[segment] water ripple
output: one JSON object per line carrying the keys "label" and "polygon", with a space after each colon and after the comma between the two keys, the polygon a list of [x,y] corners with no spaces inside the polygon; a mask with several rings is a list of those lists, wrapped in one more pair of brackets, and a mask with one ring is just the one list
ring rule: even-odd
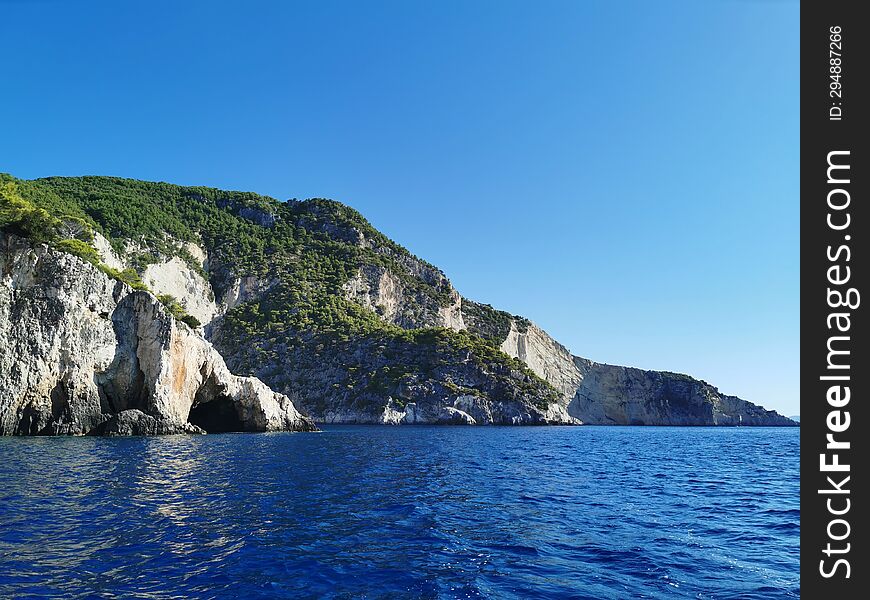
{"label": "water ripple", "polygon": [[758,599],[799,597],[799,434],[793,429],[349,427],[334,427],[319,435],[273,434],[111,439],[73,438],[0,439],[0,597],[203,598],[725,598]]}

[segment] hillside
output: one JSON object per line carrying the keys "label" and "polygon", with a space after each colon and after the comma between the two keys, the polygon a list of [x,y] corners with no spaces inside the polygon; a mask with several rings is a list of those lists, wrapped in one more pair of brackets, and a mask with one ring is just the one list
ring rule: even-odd
{"label": "hillside", "polygon": [[234,374],[256,376],[319,422],[527,424],[570,423],[712,425],[792,425],[792,421],[687,376],[604,365],[575,356],[528,320],[461,297],[441,270],[416,257],[373,228],[359,213],[341,203],[321,199],[280,201],[255,194],[106,177],[50,178],[28,181],[2,175],[0,224],[6,232],[74,255],[134,289],[153,292],[175,318],[191,326],[214,344]]}

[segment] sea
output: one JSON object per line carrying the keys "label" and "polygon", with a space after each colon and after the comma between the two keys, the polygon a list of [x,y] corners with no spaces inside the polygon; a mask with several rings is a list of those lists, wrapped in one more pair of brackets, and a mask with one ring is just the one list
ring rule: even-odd
{"label": "sea", "polygon": [[115,438],[0,438],[0,598],[403,598],[778,599],[799,597],[799,429],[788,428],[325,426],[321,433],[277,433]]}

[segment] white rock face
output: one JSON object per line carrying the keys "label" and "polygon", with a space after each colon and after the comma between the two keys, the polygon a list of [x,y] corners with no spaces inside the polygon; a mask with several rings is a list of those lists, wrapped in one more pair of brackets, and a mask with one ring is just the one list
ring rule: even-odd
{"label": "white rock face", "polygon": [[422,406],[415,402],[409,402],[401,406],[389,397],[386,406],[379,412],[347,409],[327,410],[318,421],[334,424],[342,423],[399,425],[428,424],[451,425],[513,425],[576,424],[577,420],[570,416],[557,405],[553,405],[545,418],[536,417],[529,412],[515,406],[509,406],[504,403],[468,395],[445,398],[440,404]]}
{"label": "white rock face", "polygon": [[0,434],[166,433],[231,430],[246,431],[305,430],[314,428],[285,395],[275,393],[258,379],[232,376],[218,352],[193,330],[172,318],[157,299],[147,292],[136,292],[77,258],[9,236],[0,236],[0,362]]}
{"label": "white rock face", "polygon": [[[408,328],[431,327],[445,327],[457,330],[466,329],[461,309],[462,297],[445,279],[448,288],[449,302],[446,306],[441,306],[433,299],[408,288],[399,277],[384,267],[367,265],[345,284],[344,289],[346,297],[377,313],[384,321]],[[422,274],[411,274],[416,277],[422,277]],[[417,265],[412,261],[411,266]]]}
{"label": "white rock face", "polygon": [[445,407],[443,412],[439,419],[439,422],[466,425],[476,425],[476,420],[466,412],[453,407]]}
{"label": "white rock face", "polygon": [[107,239],[98,232],[94,232],[94,238],[92,244],[100,256],[103,263],[112,268],[121,271],[127,267],[126,263],[119,258]]}
{"label": "white rock face", "polygon": [[208,270],[208,256],[204,249],[196,243],[190,242],[185,242],[184,247],[202,269],[206,271]]}
{"label": "white rock face", "polygon": [[220,299],[219,310],[221,314],[245,302],[258,298],[265,292],[278,283],[277,280],[263,280],[255,276],[244,276],[235,278],[229,288]]}
{"label": "white rock face", "polygon": [[198,273],[179,257],[172,257],[167,261],[148,265],[142,276],[144,283],[156,294],[167,294],[175,297],[188,313],[204,324],[209,324],[220,311],[214,299],[214,295],[210,284]]}
{"label": "white rock face", "polygon": [[[233,306],[221,306],[216,303],[211,284],[182,259],[178,257],[171,257],[164,261],[148,265],[141,275],[144,283],[157,295],[166,294],[175,297],[188,313],[205,325],[209,324],[214,318]],[[106,265],[120,271],[130,267],[129,263],[118,256],[106,238],[95,232],[93,245]],[[204,271],[208,268],[208,255],[198,244],[187,242],[182,245]],[[127,248],[128,252],[138,252],[145,249],[136,243],[129,242]],[[235,303],[239,303],[245,299],[237,299]]]}
{"label": "white rock face", "polygon": [[367,308],[378,313],[384,321],[394,323],[400,318],[399,311],[403,304],[403,287],[398,278],[385,268],[378,266],[362,269],[344,285],[346,296],[358,302]]}
{"label": "white rock face", "polygon": [[518,327],[516,321],[512,319],[510,331],[499,347],[503,352],[526,363],[532,371],[555,387],[562,397],[566,407],[570,402],[583,379],[583,375],[575,364],[574,358],[568,350],[536,325],[530,323],[522,332]]}
{"label": "white rock face", "polygon": [[474,425],[479,424],[476,419],[460,407],[464,407],[471,411],[475,410],[473,406],[469,404],[469,400],[473,403],[473,397],[459,396],[453,401],[453,405],[445,405],[434,411],[421,411],[416,403],[408,403],[405,407],[403,412],[398,413],[398,418],[394,419],[395,424],[451,424]]}
{"label": "white rock face", "polygon": [[529,324],[525,331],[520,331],[516,321],[512,319],[510,331],[499,348],[507,354],[523,361],[538,375],[556,388],[561,397],[560,403],[548,406],[547,419],[556,422],[570,422],[591,424],[648,425],[793,425],[787,418],[735,397],[721,394],[713,386],[684,375],[603,364],[572,355],[567,349],[534,324]]}
{"label": "white rock face", "polygon": [[575,362],[584,374],[584,379],[568,409],[573,414],[582,414],[585,421],[592,424],[649,425],[740,425],[787,426],[795,424],[775,412],[733,396],[724,395],[707,383],[682,374],[652,371],[598,363],[577,357]]}
{"label": "white rock face", "polygon": [[456,290],[451,288],[450,293],[450,304],[445,307],[440,307],[438,311],[438,315],[441,326],[449,328],[458,331],[465,330],[467,327],[464,321],[463,314],[461,309],[462,305],[462,297]]}
{"label": "white rock face", "polygon": [[547,419],[556,422],[565,422],[565,418],[586,424],[653,425],[793,425],[787,418],[735,397],[721,394],[713,386],[684,375],[603,364],[575,356],[536,325],[531,324],[521,333],[514,319],[508,334],[499,348],[507,354],[523,361],[538,375],[555,387],[561,396],[560,403],[549,405]]}
{"label": "white rock face", "polygon": [[569,413],[566,407],[561,404],[555,403],[549,405],[545,416],[548,422],[555,424],[575,425],[579,424],[583,424],[583,420],[573,416]]}

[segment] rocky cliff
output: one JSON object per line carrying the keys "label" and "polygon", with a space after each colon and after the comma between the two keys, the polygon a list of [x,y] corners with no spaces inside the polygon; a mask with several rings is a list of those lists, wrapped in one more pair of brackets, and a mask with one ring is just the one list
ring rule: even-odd
{"label": "rocky cliff", "polygon": [[140,434],[224,431],[313,430],[312,422],[298,413],[290,400],[254,378],[234,376],[213,346],[185,324],[175,319],[154,295],[113,279],[94,265],[75,256],[11,235],[0,235],[0,434]]}
{"label": "rocky cliff", "polygon": [[510,331],[501,345],[503,351],[522,360],[559,390],[568,414],[587,424],[616,425],[703,425],[790,426],[795,425],[790,419],[734,396],[725,395],[707,383],[682,374],[603,364],[572,355],[545,332],[533,324],[526,325],[524,333],[518,331],[516,322],[512,318]]}
{"label": "rocky cliff", "polygon": [[54,178],[27,182],[6,177],[17,197],[47,211],[65,223],[77,218],[94,232],[89,241],[103,263],[128,274],[162,298],[177,319],[183,319],[214,344],[233,372],[258,377],[317,421],[377,423],[735,425],[793,425],[792,421],[684,375],[605,365],[575,356],[532,322],[462,297],[442,272],[386,238],[350,207],[323,199],[281,202],[253,194],[110,178]]}

